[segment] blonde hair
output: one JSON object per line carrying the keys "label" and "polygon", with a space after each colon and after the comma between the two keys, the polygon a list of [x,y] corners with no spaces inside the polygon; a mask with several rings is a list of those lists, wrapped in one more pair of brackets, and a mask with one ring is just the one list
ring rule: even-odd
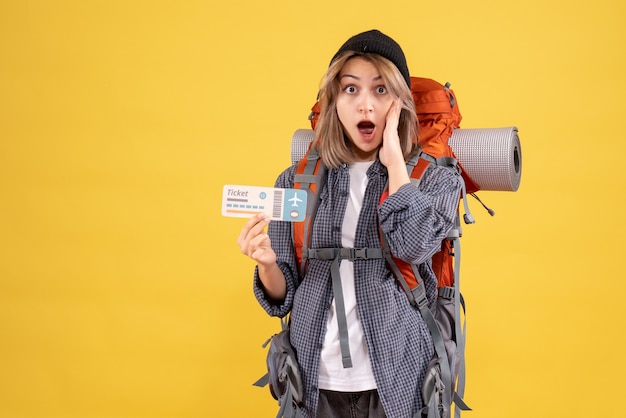
{"label": "blonde hair", "polygon": [[378,70],[383,81],[389,92],[395,99],[400,97],[402,105],[398,128],[400,143],[406,161],[418,151],[417,138],[418,123],[415,111],[415,106],[411,92],[400,72],[392,62],[377,54],[349,51],[332,62],[327,71],[322,81],[319,95],[320,113],[315,130],[313,144],[316,148],[321,158],[327,166],[335,168],[344,163],[354,162],[352,144],[346,135],[337,113],[336,100],[340,90],[339,74],[344,65],[352,58],[359,57],[373,64]]}

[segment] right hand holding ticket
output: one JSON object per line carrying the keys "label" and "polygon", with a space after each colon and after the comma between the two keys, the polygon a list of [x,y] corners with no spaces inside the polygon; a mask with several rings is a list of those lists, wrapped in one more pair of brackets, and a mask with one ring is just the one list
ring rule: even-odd
{"label": "right hand holding ticket", "polygon": [[270,221],[267,215],[261,213],[252,217],[243,227],[237,241],[240,248],[241,252],[251,258],[259,264],[263,266],[268,266],[276,262],[276,255],[272,248],[270,239],[265,230]]}

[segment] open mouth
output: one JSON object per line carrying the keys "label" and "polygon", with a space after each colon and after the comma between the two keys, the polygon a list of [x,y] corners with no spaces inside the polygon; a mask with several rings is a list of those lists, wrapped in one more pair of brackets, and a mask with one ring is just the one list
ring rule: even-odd
{"label": "open mouth", "polygon": [[375,126],[372,122],[368,121],[362,121],[358,123],[357,127],[359,131],[362,135],[368,136],[372,134],[375,128]]}

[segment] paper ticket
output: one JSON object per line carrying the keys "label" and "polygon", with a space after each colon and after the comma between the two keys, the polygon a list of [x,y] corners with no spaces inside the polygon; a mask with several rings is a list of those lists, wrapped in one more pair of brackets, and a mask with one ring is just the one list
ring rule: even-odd
{"label": "paper ticket", "polygon": [[306,190],[274,188],[239,185],[225,185],[223,188],[222,205],[222,215],[232,217],[242,217],[249,218],[259,213],[263,213],[270,217],[271,220],[290,221],[295,222],[304,220],[306,212],[307,197]]}

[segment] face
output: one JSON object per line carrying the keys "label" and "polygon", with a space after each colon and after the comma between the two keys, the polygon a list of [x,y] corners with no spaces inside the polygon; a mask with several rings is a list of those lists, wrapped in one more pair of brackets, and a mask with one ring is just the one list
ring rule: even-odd
{"label": "face", "polygon": [[357,161],[371,161],[377,158],[378,148],[381,146],[387,113],[393,103],[394,99],[388,91],[376,67],[372,63],[356,56],[345,63],[339,75],[340,89],[336,102],[338,116],[344,130],[354,147],[354,151]]}

